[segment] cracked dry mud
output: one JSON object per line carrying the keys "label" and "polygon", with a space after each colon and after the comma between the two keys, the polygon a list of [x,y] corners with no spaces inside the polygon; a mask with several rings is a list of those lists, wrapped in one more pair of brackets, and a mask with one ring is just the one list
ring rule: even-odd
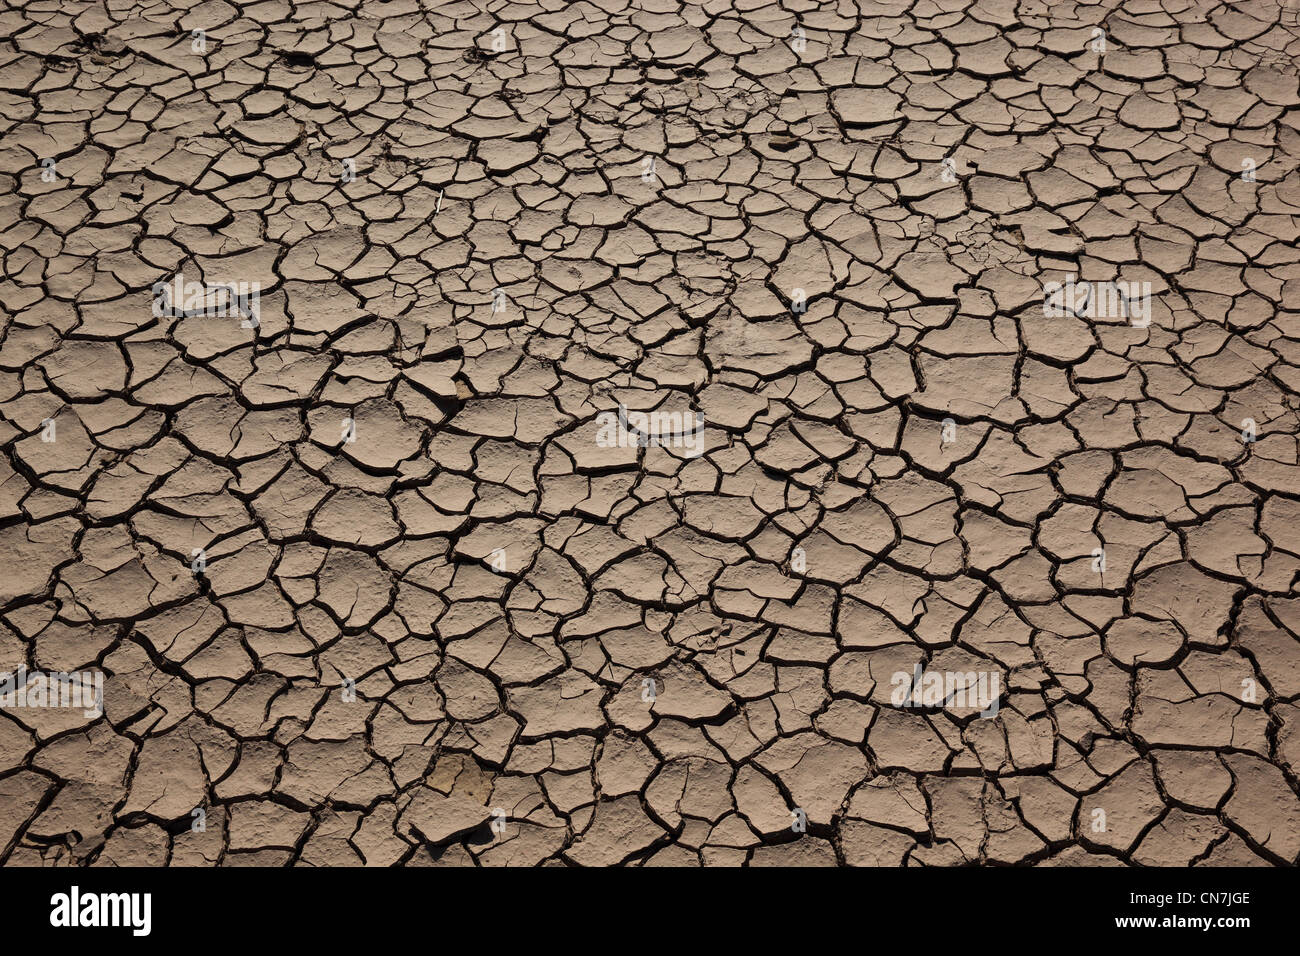
{"label": "cracked dry mud", "polygon": [[[0,670],[103,672],[103,712],[11,707],[0,713],[0,853],[12,865],[1043,864],[1278,865],[1300,857],[1300,465],[1300,120],[1298,8],[1273,2],[926,0],[887,3],[619,2],[110,3],[33,1],[0,9],[0,308]],[[1150,284],[1149,322],[1044,309],[1044,284],[1066,278]],[[672,440],[607,448],[597,423],[619,407],[704,417],[698,458]],[[154,283],[257,283],[259,322],[155,309]],[[918,671],[993,677],[997,711],[896,699],[894,676]]]}

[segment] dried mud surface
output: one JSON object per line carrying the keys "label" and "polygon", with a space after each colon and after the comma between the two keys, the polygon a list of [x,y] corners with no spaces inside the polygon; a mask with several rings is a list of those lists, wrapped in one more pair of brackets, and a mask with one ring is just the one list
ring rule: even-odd
{"label": "dried mud surface", "polygon": [[[0,670],[103,673],[103,711],[6,707],[0,714],[0,852],[8,865],[1293,864],[1300,855],[1300,598],[1300,252],[1298,8],[1271,2],[837,2],[207,2],[29,2],[0,6]],[[1149,326],[1111,315],[1045,314],[1043,284],[1068,276],[1150,284]],[[606,448],[597,422],[619,407],[704,417],[698,458],[671,440]],[[259,321],[153,309],[155,282],[257,283]],[[993,677],[998,711],[896,702],[893,677],[918,671]]]}

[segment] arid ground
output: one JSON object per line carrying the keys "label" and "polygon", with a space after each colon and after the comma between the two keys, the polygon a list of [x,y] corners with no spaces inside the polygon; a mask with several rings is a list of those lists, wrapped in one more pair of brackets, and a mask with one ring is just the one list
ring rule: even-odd
{"label": "arid ground", "polygon": [[0,6],[0,783],[0,854],[8,865],[1281,865],[1300,858],[1300,70],[1300,3],[1122,0],[1086,4],[981,0],[623,0],[153,3],[10,0]]}

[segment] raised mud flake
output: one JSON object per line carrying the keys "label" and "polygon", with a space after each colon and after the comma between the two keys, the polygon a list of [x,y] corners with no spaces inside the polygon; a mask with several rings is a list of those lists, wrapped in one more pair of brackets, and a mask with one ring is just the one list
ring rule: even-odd
{"label": "raised mud flake", "polygon": [[447,795],[423,789],[415,793],[399,820],[399,826],[404,823],[421,838],[435,845],[444,843],[455,836],[473,831],[490,818],[489,808],[469,796]]}
{"label": "raised mud flake", "polygon": [[606,866],[624,862],[629,856],[647,849],[666,832],[647,815],[638,799],[631,795],[608,801],[602,801],[597,804],[589,826],[566,853],[568,860],[583,866]]}

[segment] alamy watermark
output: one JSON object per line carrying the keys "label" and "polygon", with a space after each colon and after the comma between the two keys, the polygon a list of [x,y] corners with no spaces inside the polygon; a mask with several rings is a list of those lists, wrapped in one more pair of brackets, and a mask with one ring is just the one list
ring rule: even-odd
{"label": "alamy watermark", "polygon": [[29,672],[21,666],[17,672],[0,672],[0,709],[80,708],[86,718],[97,718],[103,714],[103,671],[52,672],[46,673],[37,671]]}
{"label": "alamy watermark", "polygon": [[240,317],[242,327],[255,329],[259,326],[260,298],[260,284],[255,282],[237,282],[203,283],[185,280],[182,272],[177,272],[170,282],[157,282],[152,288],[154,317],[174,316]]}
{"label": "alamy watermark", "polygon": [[1045,317],[1058,317],[1071,316],[1094,319],[1125,319],[1134,327],[1143,328],[1151,324],[1151,283],[1112,281],[1100,282],[1078,281],[1070,274],[1063,282],[1050,281],[1043,286],[1043,313]]}
{"label": "alamy watermark", "polygon": [[999,671],[959,672],[923,671],[919,662],[912,673],[896,671],[891,678],[892,687],[891,702],[895,707],[927,708],[978,709],[981,717],[995,717],[999,710],[1001,680]]}
{"label": "alamy watermark", "polygon": [[68,892],[51,895],[50,926],[57,928],[104,927],[128,927],[136,937],[149,936],[151,931],[152,894],[147,892],[114,893],[104,892],[83,892],[74,884]]}
{"label": "alamy watermark", "polygon": [[652,445],[682,450],[685,457],[694,458],[704,453],[704,415],[691,410],[674,412],[656,411],[650,412],[630,411],[620,402],[617,412],[603,411],[597,417],[596,445],[603,448],[647,447]]}

